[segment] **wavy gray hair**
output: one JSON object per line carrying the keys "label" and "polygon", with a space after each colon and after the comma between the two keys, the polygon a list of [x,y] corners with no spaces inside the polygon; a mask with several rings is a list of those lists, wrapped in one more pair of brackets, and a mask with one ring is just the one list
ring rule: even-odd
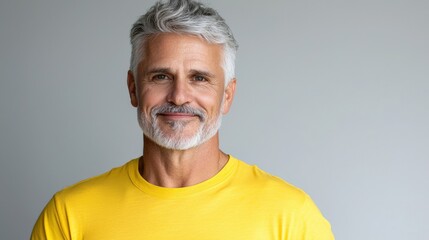
{"label": "wavy gray hair", "polygon": [[147,13],[141,16],[134,24],[130,33],[130,39],[132,47],[130,70],[136,75],[137,71],[137,67],[143,56],[144,44],[150,36],[162,33],[170,33],[189,34],[199,36],[211,43],[223,45],[223,56],[224,60],[222,66],[225,73],[225,84],[235,77],[235,58],[238,47],[238,45],[230,29],[223,18],[214,9],[207,7],[201,3],[190,0],[168,0],[166,3],[161,0],[149,9]]}

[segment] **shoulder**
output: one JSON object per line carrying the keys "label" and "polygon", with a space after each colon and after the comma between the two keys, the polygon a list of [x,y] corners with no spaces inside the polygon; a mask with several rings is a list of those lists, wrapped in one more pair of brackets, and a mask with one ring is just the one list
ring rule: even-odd
{"label": "shoulder", "polygon": [[55,194],[56,198],[70,201],[75,200],[79,201],[83,198],[89,198],[98,195],[111,194],[116,191],[121,191],[128,182],[129,184],[129,169],[137,166],[138,159],[134,159],[119,167],[114,168],[107,172],[78,182],[61,190]]}
{"label": "shoulder", "polygon": [[266,198],[265,200],[269,202],[277,202],[289,208],[300,208],[305,205],[309,198],[307,194],[301,189],[284,180],[279,177],[272,175],[261,169],[255,165],[250,165],[238,159],[238,165],[236,177],[236,181],[237,181],[251,189],[255,196],[260,197]]}
{"label": "shoulder", "polygon": [[32,235],[32,239],[44,239],[48,236],[53,239],[81,239],[82,230],[84,227],[81,223],[91,215],[99,215],[111,206],[108,204],[114,203],[123,196],[125,191],[127,182],[130,182],[128,172],[130,168],[137,167],[138,163],[136,159],[134,159],[122,166],[113,169],[105,173],[79,182],[63,189],[56,193],[45,207],[34,227]]}
{"label": "shoulder", "polygon": [[275,216],[280,217],[284,227],[294,239],[300,239],[303,235],[312,236],[308,239],[333,239],[330,225],[308,194],[301,189],[293,185],[278,177],[272,175],[262,170],[256,166],[253,166],[238,160],[238,165],[236,177],[235,177],[239,187],[246,190],[242,190],[246,195],[251,195],[251,205],[255,208],[262,209],[265,215]]}

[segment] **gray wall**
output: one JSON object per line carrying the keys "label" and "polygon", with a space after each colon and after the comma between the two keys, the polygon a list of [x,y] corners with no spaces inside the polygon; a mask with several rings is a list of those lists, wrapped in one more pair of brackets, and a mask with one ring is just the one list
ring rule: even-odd
{"label": "gray wall", "polygon": [[[226,118],[221,133],[222,148],[227,152],[285,179],[309,193],[332,224],[337,239],[429,239],[427,228],[429,211],[429,52],[429,1],[247,1],[216,0],[208,3],[220,11],[232,28],[240,44],[237,66],[238,91],[232,111]],[[38,215],[45,204],[56,191],[81,179],[104,172],[142,154],[142,142],[134,108],[130,106],[126,88],[126,74],[129,58],[128,32],[131,24],[155,1],[106,1],[2,0],[0,4],[0,194],[0,239],[27,239]]]}

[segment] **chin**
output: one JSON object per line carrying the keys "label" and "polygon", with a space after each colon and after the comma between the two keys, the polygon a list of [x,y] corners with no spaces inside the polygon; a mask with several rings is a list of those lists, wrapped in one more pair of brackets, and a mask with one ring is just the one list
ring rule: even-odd
{"label": "chin", "polygon": [[176,150],[187,150],[198,146],[202,144],[203,142],[199,136],[194,136],[189,138],[179,137],[175,136],[177,137],[152,136],[145,134],[145,136],[151,140],[159,146],[167,149]]}

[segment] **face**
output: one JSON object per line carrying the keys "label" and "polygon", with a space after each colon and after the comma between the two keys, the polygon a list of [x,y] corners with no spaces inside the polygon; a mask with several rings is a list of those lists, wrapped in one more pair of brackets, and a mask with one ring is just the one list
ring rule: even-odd
{"label": "face", "polygon": [[216,135],[220,126],[222,115],[228,112],[232,102],[235,90],[235,79],[231,80],[227,86],[225,86],[224,72],[222,68],[223,50],[221,46],[216,44],[211,44],[198,37],[190,35],[168,34],[161,34],[149,39],[145,45],[143,60],[139,64],[135,76],[132,72],[128,72],[128,86],[132,105],[137,107],[139,123],[147,137],[159,145],[168,149],[185,150],[202,144]]}

